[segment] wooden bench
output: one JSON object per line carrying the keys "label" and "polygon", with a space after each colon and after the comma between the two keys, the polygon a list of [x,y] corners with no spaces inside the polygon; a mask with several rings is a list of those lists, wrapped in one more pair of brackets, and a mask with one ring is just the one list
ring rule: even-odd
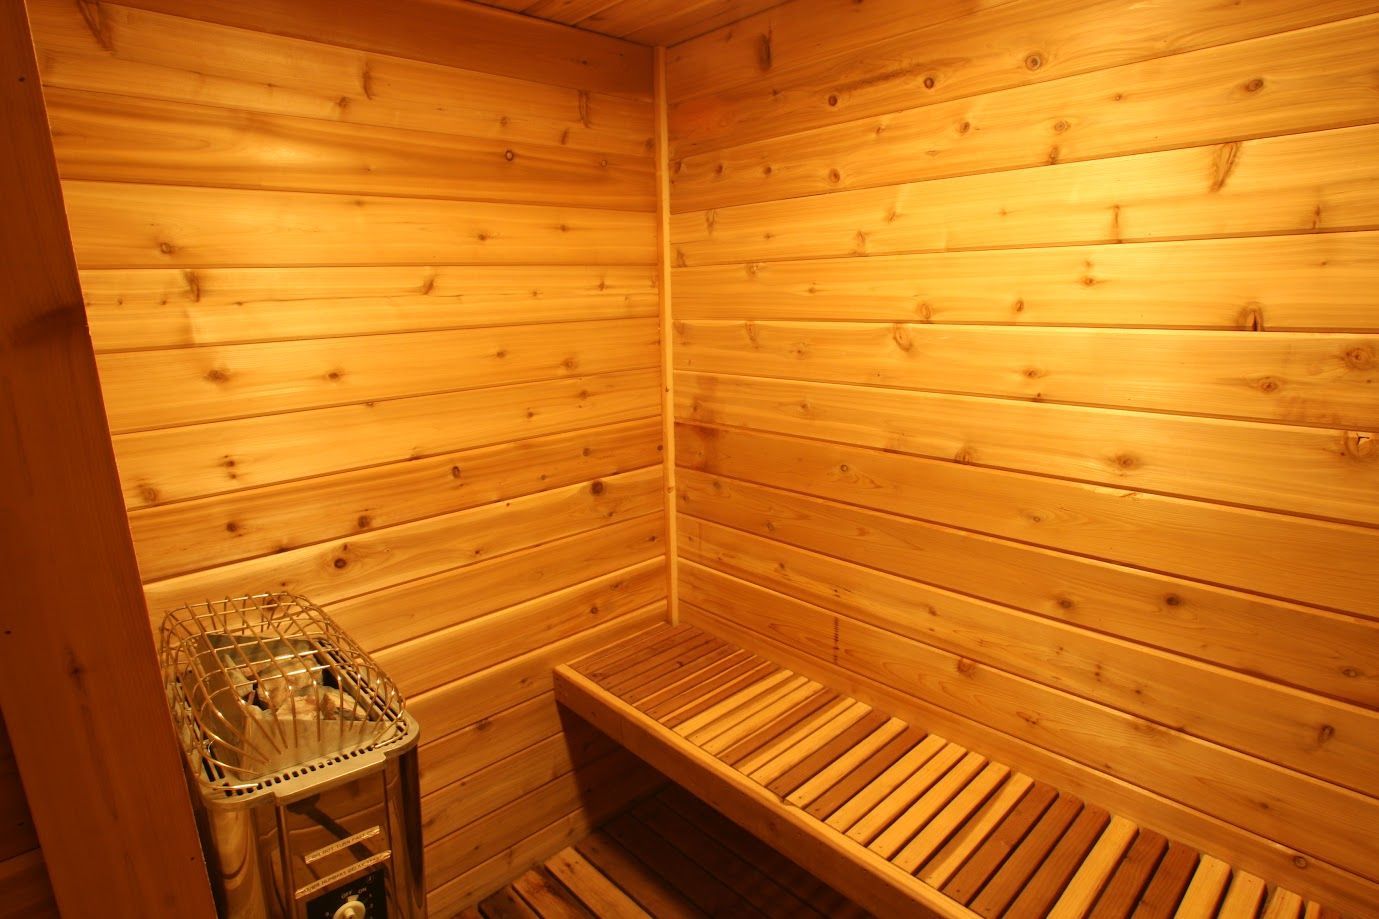
{"label": "wooden bench", "polygon": [[1008,917],[1266,917],[1270,919],[1319,919],[1340,914],[1174,841],[834,691],[691,626],[663,624],[555,671],[555,693],[560,702],[719,811],[879,916]]}

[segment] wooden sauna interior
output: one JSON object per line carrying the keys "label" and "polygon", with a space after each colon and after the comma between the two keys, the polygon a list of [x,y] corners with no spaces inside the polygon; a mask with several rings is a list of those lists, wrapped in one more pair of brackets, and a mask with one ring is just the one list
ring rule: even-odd
{"label": "wooden sauna interior", "polygon": [[[532,892],[618,825],[726,828],[629,749],[557,705],[552,670],[667,622],[705,633],[1017,772],[1234,867],[1233,914],[1379,916],[1379,10],[1374,0],[491,0],[5,0],[1,61],[7,280],[0,281],[0,430],[7,430],[0,540],[20,586],[0,618],[0,916],[96,915],[91,871],[144,908],[114,915],[203,915],[209,904],[146,628],[186,601],[287,589],[318,602],[398,680],[422,729],[421,784],[430,915],[551,915]],[[132,681],[147,691],[121,715],[150,738],[138,782],[100,778],[117,689]],[[22,514],[41,492],[68,496],[43,519],[89,531],[28,559]],[[82,838],[119,840],[120,857],[93,857]],[[72,782],[104,804],[78,812]],[[754,865],[799,871],[768,849]],[[1133,828],[1105,869],[1131,857]]]}

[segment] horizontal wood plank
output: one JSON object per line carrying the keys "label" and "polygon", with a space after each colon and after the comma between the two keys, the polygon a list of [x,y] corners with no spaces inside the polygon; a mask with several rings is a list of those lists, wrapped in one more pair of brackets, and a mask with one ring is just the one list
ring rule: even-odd
{"label": "horizontal wood plank", "polygon": [[652,419],[514,442],[231,493],[215,497],[132,510],[129,517],[144,580],[151,580],[354,534],[657,464],[660,430]]}
{"label": "horizontal wood plank", "polygon": [[599,152],[489,138],[475,139],[375,125],[364,125],[54,88],[47,92],[49,116],[63,179],[464,200],[649,211],[654,207],[653,164],[648,156]]}
{"label": "horizontal wood plank", "polygon": [[659,468],[613,476],[594,485],[578,484],[289,551],[145,584],[145,596],[155,625],[164,613],[185,603],[272,590],[286,590],[324,604],[439,572],[468,565],[492,556],[654,512],[659,506]]}
{"label": "horizontal wood plank", "polygon": [[556,146],[613,154],[644,155],[650,151],[652,112],[650,101],[531,81],[530,70],[521,79],[423,62],[329,44],[318,34],[306,41],[103,2],[82,8],[59,0],[36,0],[29,5],[45,89],[57,87],[381,127],[428,131],[457,136]]}
{"label": "horizontal wood plank", "polygon": [[446,201],[437,200],[73,181],[63,182],[78,265],[82,268],[245,266],[421,265],[466,263],[519,265],[545,261],[591,265],[651,265],[655,258],[652,214],[579,208]]}
{"label": "horizontal wood plank", "polygon": [[1036,175],[1025,169],[678,214],[671,221],[676,265],[685,266],[744,261],[1126,241],[1367,229],[1379,224],[1379,169],[1365,153],[1379,143],[1379,126],[1365,126],[1043,167]]}
{"label": "horizontal wood plank", "polygon": [[1379,17],[1368,16],[1180,55],[880,115],[678,159],[673,177],[674,210],[684,211],[980,173],[1364,124],[1379,120],[1379,101],[1368,80],[1367,51],[1379,41]]}
{"label": "horizontal wood plank", "polygon": [[120,353],[99,356],[98,363],[110,426],[113,433],[199,423],[463,389],[574,378],[578,376],[658,367],[660,328],[649,318],[423,332]]}
{"label": "horizontal wood plank", "polygon": [[1368,430],[1379,429],[1379,335],[1327,335],[1311,333],[1194,332],[995,328],[899,323],[736,321],[681,321],[676,322],[675,367],[706,373],[869,385],[1075,404],[1117,407]]}
{"label": "horizontal wood plank", "polygon": [[1379,457],[1372,432],[1277,425],[890,389],[681,372],[677,374],[676,411],[680,420],[793,434],[916,455],[963,465],[1010,469],[1113,486],[1366,523],[1379,523],[1379,505],[1372,500],[1379,485]]}
{"label": "horizontal wood plank", "polygon": [[[1379,755],[1379,714],[1359,706],[1344,704],[1093,632],[925,586],[914,581],[785,546],[761,547],[762,557],[684,553],[685,558],[712,569],[965,658],[1128,712],[1277,764],[1375,795],[1379,787],[1365,765]],[[756,551],[758,541],[732,540],[731,533],[723,535],[740,550]],[[1203,698],[1218,700],[1212,707],[1201,706]],[[1001,643],[991,642],[990,635],[1002,635]]]}
{"label": "horizontal wood plank", "polygon": [[1174,5],[1171,17],[1155,6],[1127,8],[1114,0],[1025,0],[973,10],[970,15],[915,31],[880,35],[867,44],[835,57],[815,50],[789,69],[702,97],[679,101],[669,108],[669,121],[676,154],[682,155],[915,107],[1093,72],[1375,12],[1374,4],[1365,0],[1333,0],[1301,8],[1284,0],[1254,4],[1249,13],[1199,0]]}
{"label": "horizontal wood plank", "polygon": [[[431,456],[468,448],[655,416],[658,403],[656,371],[634,371],[567,380],[425,396],[122,435],[115,439],[116,454],[129,508],[214,494],[373,465]],[[463,426],[449,422],[462,417]]]}
{"label": "horizontal wood plank", "polygon": [[250,7],[228,0],[130,0],[129,6],[222,23],[240,28],[323,41],[351,48],[489,72],[515,75],[562,85],[615,92],[643,98],[650,96],[650,54],[648,49],[609,37],[508,15],[477,4],[452,2],[411,2],[383,14],[370,0],[265,0]]}
{"label": "horizontal wood plank", "polygon": [[1290,236],[941,253],[719,265],[677,270],[674,274],[676,319],[835,320],[951,323],[955,324],[1220,329],[1254,331],[1379,331],[1379,316],[1372,307],[1372,291],[1379,282],[1379,232],[1357,232]]}
{"label": "horizontal wood plank", "polygon": [[420,693],[568,637],[644,607],[665,597],[665,559],[654,558],[484,617],[444,629],[377,652],[375,656],[406,694]]}
{"label": "horizontal wood plank", "polygon": [[[1030,544],[1260,593],[1328,606],[1377,618],[1376,577],[1365,562],[1377,552],[1375,530],[1148,494],[928,460],[879,451],[773,435],[715,431],[702,443],[699,438],[677,438],[680,466],[718,476],[728,476]],[[703,483],[715,493],[732,494],[731,482]],[[1053,597],[1076,600],[1077,593]]]}
{"label": "horizontal wood plank", "polygon": [[[655,317],[657,305],[652,269],[641,267],[539,266],[519,267],[349,267],[315,268],[95,269],[80,273],[88,320],[98,353],[156,348],[291,340],[570,321]],[[520,272],[522,284],[514,284],[514,272]]]}

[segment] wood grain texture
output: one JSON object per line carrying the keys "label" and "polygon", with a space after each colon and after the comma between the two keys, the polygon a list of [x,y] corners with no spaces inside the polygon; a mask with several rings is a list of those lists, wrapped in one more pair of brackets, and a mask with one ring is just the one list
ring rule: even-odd
{"label": "wood grain texture", "polygon": [[1181,840],[1188,853],[1212,841],[1228,839],[1238,867],[1271,878],[1289,877],[1289,885],[1321,901],[1363,913],[1379,885],[1321,860],[1305,857],[1296,849],[1278,844],[1224,821],[1124,782],[1105,782],[1097,778],[1095,771],[1071,762],[1038,745],[985,726],[927,701],[919,696],[834,666],[831,662],[805,653],[777,632],[761,632],[729,616],[720,615],[698,606],[686,594],[683,598],[686,624],[705,630],[780,661],[786,661],[792,671],[830,682],[850,695],[900,713],[910,723],[921,723],[958,742],[1008,762],[1018,759],[1039,782],[1055,783],[1063,792],[1084,797],[1097,792],[1098,803],[1147,827]]}
{"label": "wood grain texture", "polygon": [[[577,318],[588,320],[655,317],[657,303],[652,269],[645,267],[536,266],[515,268],[490,266],[176,269],[93,270],[81,273],[88,319],[98,353],[171,347],[312,339],[453,329],[559,322]],[[515,271],[524,283],[514,284]]]}
{"label": "wood grain texture", "polygon": [[[39,55],[95,339],[109,420],[121,445],[147,608],[154,618],[186,600],[288,586],[327,606],[399,681],[423,727],[423,813],[430,865],[450,864],[432,886],[469,876],[502,882],[552,825],[585,826],[624,801],[644,772],[606,746],[566,733],[549,700],[551,660],[666,617],[665,528],[652,139],[651,54],[640,46],[447,0],[411,0],[383,15],[371,5],[151,1],[122,4],[34,0]],[[461,828],[489,818],[496,828],[476,853]],[[597,761],[613,781],[594,798],[583,771]]]}
{"label": "wood grain texture", "polygon": [[472,3],[449,0],[424,0],[383,15],[369,0],[268,0],[249,6],[227,0],[137,0],[129,6],[221,23],[249,30],[324,41],[334,45],[432,62],[450,67],[521,76],[550,83],[648,97],[650,93],[650,51],[630,43],[506,15]]}
{"label": "wood grain texture", "polygon": [[[655,384],[659,371],[649,370],[406,398],[219,422],[213,425],[168,428],[119,436],[116,451],[130,508],[220,493],[351,469],[436,455],[462,449],[656,416],[659,399]],[[448,423],[451,416],[465,418],[463,427]]]}
{"label": "wood grain texture", "polygon": [[1371,305],[1371,290],[1379,281],[1379,232],[1355,233],[963,252],[720,265],[675,271],[677,320],[713,319],[894,321],[944,324],[1209,329],[1253,331],[1377,331],[1379,319]]}
{"label": "wood grain texture", "polygon": [[49,92],[51,126],[64,178],[164,184],[577,206],[640,211],[653,207],[648,178],[652,165],[646,156],[517,143],[499,138],[476,138],[240,110],[56,89]]}
{"label": "wood grain texture", "polygon": [[[1179,654],[1373,707],[1379,695],[1376,623],[1118,565],[1101,563],[1033,546],[801,494],[749,482],[687,475],[682,511],[695,519],[680,544],[683,555],[748,572],[789,564],[789,547],[807,549],[959,593],[1016,607],[1059,622],[1088,627]],[[698,432],[682,429],[680,437],[692,442]]]}
{"label": "wood grain texture", "polygon": [[754,451],[710,454],[702,469],[715,473],[806,491],[816,496],[1146,569],[1345,610],[1375,618],[1379,609],[1369,598],[1369,571],[1358,562],[1373,553],[1374,530],[1044,478],[811,441],[747,434],[742,438]]}
{"label": "wood grain texture", "polygon": [[[1369,430],[1379,428],[1379,335],[1344,335],[1146,330],[1033,329],[935,326],[924,323],[783,322],[785,321],[678,321],[675,356],[677,368],[719,374],[857,384],[1060,403],[1080,404]],[[1134,355],[1134,360],[1106,362],[1107,353]]]}
{"label": "wood grain texture", "polygon": [[344,533],[367,531],[655,465],[659,458],[659,427],[649,420],[546,436],[230,493],[217,497],[136,509],[129,515],[143,577],[151,580],[299,547]]}
{"label": "wood grain texture", "polygon": [[[832,633],[848,652],[836,665],[904,691],[914,692],[955,713],[968,713],[998,730],[1042,744],[1065,756],[1122,777],[1137,775],[1154,791],[1179,802],[1192,801],[1216,815],[1276,841],[1288,837],[1310,854],[1373,880],[1371,843],[1363,829],[1379,817],[1379,808],[1370,797],[1279,769],[1227,748],[1189,738],[1174,729],[1048,689],[997,668],[914,641],[897,640],[894,633],[774,595],[771,590],[731,579],[687,562],[682,567],[684,600],[697,607],[718,610],[764,633],[778,635],[817,658],[831,657]],[[1228,770],[1233,782],[1208,792],[1192,776],[1218,769]],[[1137,746],[1152,743],[1156,762],[1143,764]],[[1315,820],[1311,830],[1297,824],[1324,811],[1331,816]],[[1361,808],[1370,815],[1347,820]],[[1349,834],[1343,826],[1349,822],[1357,826]]]}
{"label": "wood grain texture", "polygon": [[34,0],[32,7],[44,85],[138,99],[152,99],[364,125],[615,154],[643,155],[649,150],[651,101],[407,60],[316,41],[305,41],[104,3],[84,7],[93,17],[83,16],[81,7],[56,0]]}
{"label": "wood grain texture", "polygon": [[[711,149],[956,99],[985,96],[1000,90],[1094,72],[1375,12],[1374,4],[1365,0],[1335,0],[1302,8],[1280,0],[1255,4],[1247,11],[1206,2],[1143,5],[1129,8],[1113,0],[1091,4],[1057,0],[1024,0],[981,7],[967,15],[918,30],[888,33],[881,24],[865,46],[830,55],[827,39],[798,58],[797,65],[704,96],[677,101],[670,111],[672,138],[680,155]],[[810,0],[789,6],[809,16]],[[1107,40],[1112,28],[1117,39]]]}
{"label": "wood grain texture", "polygon": [[[1124,489],[1141,490],[1366,523],[1379,522],[1379,509],[1372,500],[1379,478],[1379,456],[1371,451],[1371,432],[1258,424],[1163,414],[1146,414],[1036,402],[924,393],[883,388],[681,373],[677,388],[677,417],[696,423],[745,427],[788,435],[806,422],[811,436],[825,440],[921,456],[970,468],[991,467],[1079,480]],[[1251,468],[1252,460],[1267,455],[1280,464],[1274,468]],[[1045,431],[1044,438],[1031,440],[1030,430]]]}
{"label": "wood grain texture", "polygon": [[938,178],[1038,166],[1369,123],[1379,118],[1379,99],[1368,77],[1367,52],[1379,38],[1379,18],[1370,16],[1204,50],[877,116],[677,159],[674,177],[678,210],[690,210]]}
{"label": "wood grain texture", "polygon": [[747,261],[958,250],[1366,229],[1379,225],[1379,174],[1365,153],[1379,140],[1379,127],[1364,126],[1041,167],[1037,178],[1026,169],[676,214],[671,226],[678,266]]}
{"label": "wood grain texture", "polygon": [[[944,2],[932,5],[795,0],[670,49],[676,394],[682,596],[688,621],[810,665],[798,672],[885,710],[924,713],[925,725],[988,756],[998,749],[1034,780],[1056,781],[1093,806],[1125,805],[1158,832],[1186,832],[1202,850],[1337,902],[1364,903],[1375,880],[1360,838],[1341,839],[1347,809],[1375,807],[1379,790],[1355,765],[1376,757],[1359,749],[1320,765],[1343,732],[1367,747],[1376,696],[1374,557],[1375,310],[1379,175],[1371,168],[1379,114],[1370,65],[1379,11],[1367,0],[1226,7],[1211,3]],[[1063,908],[1076,914],[1113,883],[1123,832],[1086,877],[1031,873],[991,896],[1033,915],[1057,909],[1060,882],[1077,888]],[[1178,771],[1303,804],[1291,820],[1265,825],[1273,804],[1222,801]],[[1059,730],[1100,716],[1050,714],[1073,700],[1153,726],[1121,735],[1108,723],[1064,745]],[[1304,844],[1316,797],[1335,796],[1333,816]],[[1149,882],[1151,866],[1115,886],[1127,910]],[[1200,700],[1209,698],[1234,711],[1208,728]],[[1158,771],[1176,743],[1195,765]],[[1009,680],[1010,696],[979,698],[974,687]],[[1196,862],[1161,904],[1171,912]],[[937,876],[954,877],[939,840]]]}
{"label": "wood grain texture", "polygon": [[98,360],[111,428],[117,435],[126,431],[205,423],[227,419],[400,398],[422,394],[572,378],[597,374],[659,367],[659,331],[649,318],[383,335],[107,354]]}
{"label": "wood grain texture", "polygon": [[525,265],[550,260],[560,264],[611,265],[652,264],[655,259],[653,220],[649,213],[534,205],[515,205],[426,199],[73,181],[64,184],[78,263],[83,268],[101,268],[483,264]]}
{"label": "wood grain texture", "polygon": [[[8,484],[0,496],[0,550],[12,567],[0,616],[0,707],[30,811],[44,846],[0,863],[0,887],[9,908],[40,915],[54,912],[53,899],[67,915],[98,914],[113,900],[184,917],[212,916],[214,909],[178,750],[149,636],[144,629],[135,556],[122,511],[93,352],[81,311],[81,298],[24,4],[0,6],[0,193],[7,203],[0,218],[0,247],[7,260],[0,291],[0,472]],[[138,725],[139,743],[130,744],[130,725]]]}
{"label": "wood grain texture", "polygon": [[[686,558],[743,579],[970,659],[982,659],[997,667],[1115,707],[1293,768],[1373,792],[1374,786],[1361,764],[1373,758],[1374,713],[1358,706],[1337,705],[1325,699],[1097,635],[1075,627],[1053,625],[1037,616],[1022,616],[951,593],[927,589],[910,581],[804,552],[761,547],[766,554],[757,565],[686,552]],[[1141,683],[1132,676],[1149,658],[1161,676],[1154,684]],[[987,635],[1011,635],[999,648],[991,648]],[[1335,733],[1320,749],[1316,740],[1328,726]],[[1207,713],[1199,702],[1205,697],[1222,700]],[[743,539],[737,545],[750,552],[760,542]]]}

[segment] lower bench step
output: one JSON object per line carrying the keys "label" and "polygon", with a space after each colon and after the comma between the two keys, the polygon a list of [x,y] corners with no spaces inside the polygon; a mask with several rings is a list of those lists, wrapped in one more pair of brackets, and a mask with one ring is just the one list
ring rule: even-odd
{"label": "lower bench step", "polygon": [[555,671],[555,695],[560,702],[716,809],[879,916],[1148,918],[1177,916],[1321,919],[1339,914],[1127,820],[852,699],[693,627],[664,625],[644,632]]}

